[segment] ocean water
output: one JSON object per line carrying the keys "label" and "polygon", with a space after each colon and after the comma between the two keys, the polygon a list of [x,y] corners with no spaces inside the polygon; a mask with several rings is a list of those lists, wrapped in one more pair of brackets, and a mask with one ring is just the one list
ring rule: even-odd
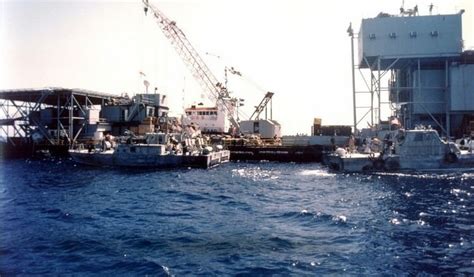
{"label": "ocean water", "polygon": [[268,163],[230,163],[209,170],[187,169],[160,171],[138,171],[84,167],[67,160],[17,160],[0,162],[0,275],[92,275],[201,275],[205,276],[244,275],[316,276],[323,275],[384,275],[443,274],[474,275],[474,172],[391,174],[334,174],[318,164]]}

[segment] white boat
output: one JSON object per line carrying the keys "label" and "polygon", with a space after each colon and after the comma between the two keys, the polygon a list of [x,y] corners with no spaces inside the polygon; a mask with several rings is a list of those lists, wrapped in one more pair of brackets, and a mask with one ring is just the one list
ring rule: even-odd
{"label": "white boat", "polygon": [[461,150],[455,143],[443,141],[439,136],[436,130],[430,129],[419,129],[415,130],[400,130],[384,141],[381,152],[360,153],[358,152],[352,153],[348,152],[343,149],[339,149],[325,157],[325,163],[332,169],[347,172],[388,171],[411,170],[442,170],[447,169],[470,168],[474,169],[474,154],[468,150]]}
{"label": "white boat", "polygon": [[81,164],[97,166],[109,166],[143,168],[163,168],[188,167],[209,168],[229,161],[230,153],[228,150],[224,150],[219,146],[213,147],[206,145],[204,139],[200,137],[194,138],[182,138],[180,134],[152,133],[147,134],[138,142],[130,136],[115,145],[111,140],[104,140],[100,148],[89,148],[80,147],[68,151],[74,161]]}

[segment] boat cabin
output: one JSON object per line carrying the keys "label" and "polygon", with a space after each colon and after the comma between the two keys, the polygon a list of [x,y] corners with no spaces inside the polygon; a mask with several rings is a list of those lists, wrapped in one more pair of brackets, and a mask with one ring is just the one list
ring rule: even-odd
{"label": "boat cabin", "polygon": [[444,156],[446,153],[446,148],[448,147],[448,143],[442,140],[439,136],[436,130],[430,129],[425,130],[410,130],[402,131],[396,136],[397,142],[395,145],[395,154],[408,157],[415,156],[427,156]]}

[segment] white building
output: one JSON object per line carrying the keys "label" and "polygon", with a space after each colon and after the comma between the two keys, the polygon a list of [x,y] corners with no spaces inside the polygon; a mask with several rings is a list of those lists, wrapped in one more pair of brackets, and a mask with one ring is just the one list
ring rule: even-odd
{"label": "white building", "polygon": [[257,119],[255,120],[245,120],[240,122],[240,132],[243,134],[258,134],[262,138],[268,139],[273,138],[277,138],[281,137],[281,127],[279,123],[275,120],[261,119]]}
{"label": "white building", "polygon": [[229,120],[227,120],[227,115],[225,111],[221,111],[216,107],[209,107],[197,106],[193,105],[189,108],[185,109],[186,116],[192,123],[197,124],[202,132],[209,133],[224,133],[228,132],[231,126]]}

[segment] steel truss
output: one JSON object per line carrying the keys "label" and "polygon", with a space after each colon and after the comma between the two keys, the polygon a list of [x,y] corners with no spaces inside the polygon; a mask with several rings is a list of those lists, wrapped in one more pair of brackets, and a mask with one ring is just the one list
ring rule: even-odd
{"label": "steel truss", "polygon": [[[395,69],[400,67],[402,62],[401,58],[389,58],[392,62],[387,66],[382,67],[382,63],[387,61],[388,57],[378,57],[371,63],[364,56],[363,63],[363,67],[355,63],[353,39],[358,37],[354,34],[350,32],[351,42],[352,72],[353,86],[353,105],[354,121],[353,125],[356,133],[358,125],[369,116],[369,126],[378,126],[381,122],[381,118],[382,106],[387,107],[391,116],[397,116],[401,115],[400,104],[408,104],[420,106],[425,112],[442,131],[446,135],[450,134],[450,112],[448,102],[449,82],[448,61],[445,59],[444,71],[445,69],[445,87],[422,87],[421,82],[421,59],[414,59],[404,60],[403,63],[407,63],[411,67],[415,61],[417,65],[417,86],[399,87],[392,87],[393,74]],[[445,102],[419,102],[413,101],[400,103],[398,96],[400,89],[407,89],[413,92],[421,93],[422,89],[436,89],[443,90],[446,95],[446,123],[444,124],[433,114],[426,108],[426,104],[441,104]],[[363,83],[366,89],[356,90],[356,80],[355,71],[359,72],[360,79]],[[396,89],[397,101],[391,101],[387,93],[392,89]],[[382,80],[391,71],[387,88],[382,86]],[[370,95],[369,103],[361,101],[362,95]],[[403,126],[415,127],[408,124],[411,122],[404,122]],[[363,71],[362,68],[368,68]]]}
{"label": "steel truss", "polygon": [[[54,92],[53,90],[45,89],[36,97],[32,94],[28,97],[28,101],[14,100],[6,97],[0,100],[0,135],[5,136],[11,144],[15,145],[15,140],[12,138],[20,138],[25,142],[32,142],[32,136],[35,132],[39,132],[43,137],[47,145],[62,145],[66,144],[72,146],[78,139],[87,123],[87,110],[94,109],[94,104],[88,95],[81,94],[82,104],[73,90],[69,90],[66,92]],[[37,115],[43,110],[48,108],[56,110],[56,116],[52,116],[50,124],[42,121]],[[55,97],[55,105],[51,104]],[[53,125],[51,122],[57,123]],[[49,131],[56,130],[53,132]]]}
{"label": "steel truss", "polygon": [[190,71],[195,79],[199,84],[204,92],[206,93],[208,98],[218,106],[220,110],[225,111],[230,122],[234,127],[239,128],[239,124],[237,120],[234,116],[237,104],[237,99],[231,98],[226,86],[220,82],[211,71],[187,38],[183,31],[177,26],[176,22],[170,19],[156,7],[147,0],[142,0],[144,5],[145,15],[150,10],[157,24],[165,36],[170,42],[178,54]]}

